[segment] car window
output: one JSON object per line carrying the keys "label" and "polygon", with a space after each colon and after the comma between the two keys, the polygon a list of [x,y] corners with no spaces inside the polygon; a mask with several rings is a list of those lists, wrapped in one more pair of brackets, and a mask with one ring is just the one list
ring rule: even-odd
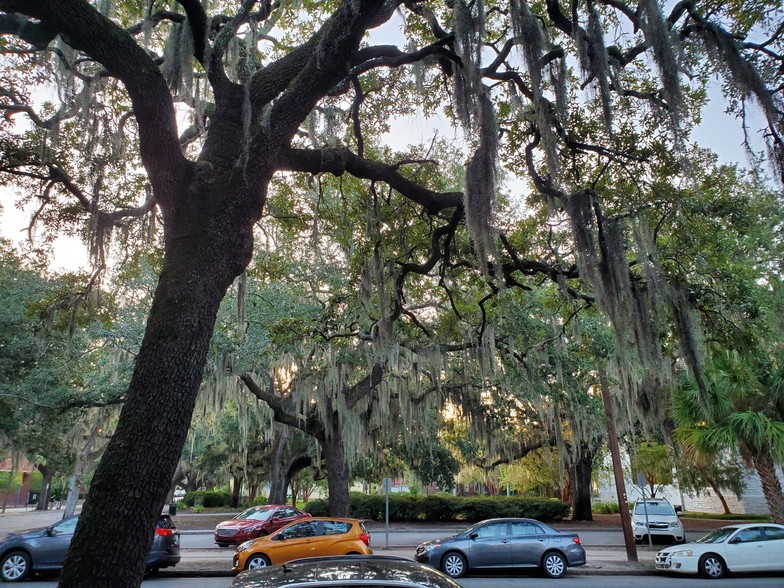
{"label": "car window", "polygon": [[637,515],[645,515],[647,507],[647,514],[657,516],[675,516],[676,514],[673,507],[669,502],[647,501],[646,503],[640,502],[636,502],[634,513]]}
{"label": "car window", "polygon": [[160,515],[157,525],[157,528],[162,528],[167,529],[174,528],[173,522],[170,516],[164,515]]}
{"label": "car window", "polygon": [[513,536],[543,534],[544,530],[538,525],[534,523],[525,521],[519,522],[511,522],[511,532]]}
{"label": "car window", "polygon": [[762,541],[763,537],[762,530],[758,527],[754,527],[752,528],[744,529],[738,532],[733,539],[732,542],[740,543],[744,543]]}
{"label": "car window", "polygon": [[497,537],[503,536],[507,534],[507,523],[496,523],[494,524],[490,524],[477,528],[475,532],[477,533],[478,538],[482,538]]}
{"label": "car window", "polygon": [[307,522],[299,523],[285,529],[281,534],[285,539],[289,539],[315,536],[317,533],[318,522],[314,521],[309,521]]}
{"label": "car window", "polygon": [[784,529],[776,527],[764,527],[766,539],[770,541],[775,540],[780,540],[784,539]]}
{"label": "car window", "polygon": [[341,521],[325,521],[323,524],[323,535],[341,534],[349,532],[351,528],[351,524],[347,522]]}
{"label": "car window", "polygon": [[724,527],[717,529],[697,540],[697,543],[719,543],[723,542],[735,531],[735,527]]}
{"label": "car window", "polygon": [[254,520],[258,520],[263,521],[268,520],[272,515],[275,509],[270,509],[266,508],[262,509],[254,508],[250,508],[237,515],[236,519]]}
{"label": "car window", "polygon": [[57,534],[68,533],[74,533],[77,524],[78,518],[74,516],[74,518],[67,519],[56,524],[51,527],[52,531]]}
{"label": "car window", "polygon": [[298,513],[295,509],[291,508],[283,508],[278,511],[277,516],[281,517],[282,518],[289,518],[294,516]]}

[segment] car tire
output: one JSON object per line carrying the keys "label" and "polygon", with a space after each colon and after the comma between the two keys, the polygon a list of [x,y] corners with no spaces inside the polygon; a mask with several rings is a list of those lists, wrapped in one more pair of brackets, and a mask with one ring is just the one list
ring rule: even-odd
{"label": "car tire", "polygon": [[567,568],[567,563],[565,557],[560,553],[555,551],[551,551],[544,554],[541,564],[541,567],[545,575],[550,578],[557,579],[562,577],[565,575]]}
{"label": "car tire", "polygon": [[217,543],[218,547],[220,548],[224,548],[229,546],[229,544],[227,543]]}
{"label": "car tire", "polygon": [[31,558],[25,551],[13,551],[4,555],[0,561],[0,578],[5,582],[14,582],[21,581],[29,575],[31,570]]}
{"label": "car tire", "polygon": [[264,568],[270,565],[270,561],[268,557],[262,554],[255,554],[246,559],[245,569],[247,570]]}
{"label": "car tire", "polygon": [[719,556],[713,553],[709,553],[702,556],[699,561],[698,568],[699,573],[704,577],[712,579],[719,579],[725,577],[727,570],[726,565],[723,559]]}
{"label": "car tire", "polygon": [[441,569],[444,573],[453,578],[459,578],[464,576],[467,571],[467,563],[466,559],[462,554],[453,551],[446,554],[443,556],[441,564]]}

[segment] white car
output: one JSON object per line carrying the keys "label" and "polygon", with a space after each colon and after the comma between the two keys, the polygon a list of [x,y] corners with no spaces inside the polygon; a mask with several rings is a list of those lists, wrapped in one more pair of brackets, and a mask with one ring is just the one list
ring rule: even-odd
{"label": "white car", "polygon": [[670,537],[677,543],[682,543],[686,540],[684,527],[674,507],[665,499],[644,499],[636,502],[632,510],[631,515],[635,540],[638,544],[648,539],[649,533],[652,539],[656,537]]}
{"label": "white car", "polygon": [[702,575],[708,578],[720,578],[729,572],[761,572],[784,571],[784,525],[769,523],[754,523],[731,525],[717,529],[695,542],[667,547],[656,554],[655,566],[657,570]]}

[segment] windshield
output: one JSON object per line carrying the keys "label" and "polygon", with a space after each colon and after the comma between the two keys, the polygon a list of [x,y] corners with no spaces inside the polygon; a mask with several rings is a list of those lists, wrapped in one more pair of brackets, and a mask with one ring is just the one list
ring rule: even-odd
{"label": "windshield", "polygon": [[265,521],[269,519],[275,510],[271,508],[262,509],[254,508],[250,508],[240,513],[234,519],[250,520],[254,520]]}
{"label": "windshield", "polygon": [[708,534],[697,540],[698,543],[721,543],[725,541],[737,528],[731,527],[724,527],[715,530]]}
{"label": "windshield", "polygon": [[675,512],[672,506],[667,502],[649,501],[645,503],[641,502],[637,502],[635,506],[634,514],[639,515],[645,515],[647,506],[647,515],[669,516],[675,516]]}

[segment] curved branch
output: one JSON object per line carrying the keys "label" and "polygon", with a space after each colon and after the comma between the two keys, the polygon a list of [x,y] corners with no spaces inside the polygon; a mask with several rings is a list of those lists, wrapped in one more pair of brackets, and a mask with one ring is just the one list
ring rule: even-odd
{"label": "curved branch", "polygon": [[432,213],[451,208],[462,206],[463,196],[461,192],[436,192],[426,188],[400,174],[396,166],[377,162],[362,158],[345,148],[325,149],[302,149],[290,148],[280,151],[277,166],[284,171],[296,171],[314,174],[327,172],[337,176],[347,173],[359,178],[384,182],[408,199],[423,206],[427,212]]}

